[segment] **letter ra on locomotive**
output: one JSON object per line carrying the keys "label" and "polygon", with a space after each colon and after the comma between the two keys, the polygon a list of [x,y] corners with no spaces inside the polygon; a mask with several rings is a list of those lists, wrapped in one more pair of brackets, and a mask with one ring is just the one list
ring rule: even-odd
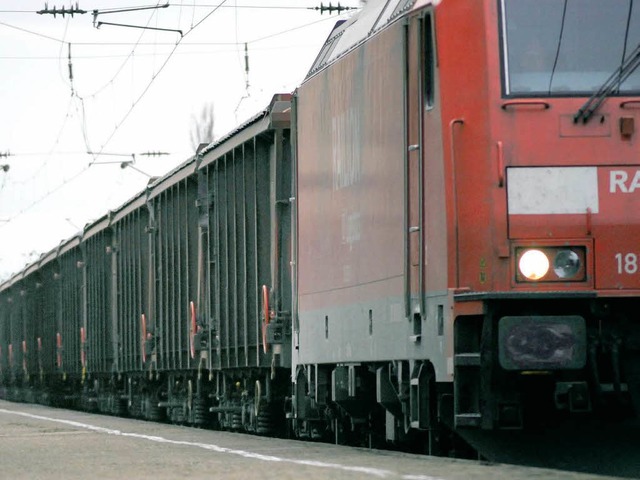
{"label": "letter ra on locomotive", "polygon": [[609,193],[615,193],[619,192],[626,193],[633,193],[635,190],[640,188],[640,170],[637,170],[631,179],[628,172],[621,170],[612,170],[610,173],[610,184]]}

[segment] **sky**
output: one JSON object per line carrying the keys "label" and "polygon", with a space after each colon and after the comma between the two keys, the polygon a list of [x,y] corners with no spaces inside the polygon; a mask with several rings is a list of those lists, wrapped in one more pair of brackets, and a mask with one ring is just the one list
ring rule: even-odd
{"label": "sky", "polygon": [[[0,0],[0,281],[7,278],[81,230],[88,223],[122,204],[145,188],[150,176],[161,176],[193,155],[191,135],[195,118],[200,118],[203,110],[213,111],[215,137],[220,137],[268,105],[273,94],[291,92],[300,84],[336,21],[356,11],[328,14],[312,9],[321,5],[319,0],[174,0],[165,8],[147,8],[135,11],[114,11],[168,4],[164,1],[124,0],[79,0],[72,3],[67,0]],[[86,10],[73,16],[48,13],[60,9]],[[359,0],[343,0],[342,6],[359,7]],[[132,168],[121,168],[121,161],[132,161]],[[249,73],[245,67],[245,42],[248,54]],[[161,152],[169,155],[149,156],[148,152]]]}

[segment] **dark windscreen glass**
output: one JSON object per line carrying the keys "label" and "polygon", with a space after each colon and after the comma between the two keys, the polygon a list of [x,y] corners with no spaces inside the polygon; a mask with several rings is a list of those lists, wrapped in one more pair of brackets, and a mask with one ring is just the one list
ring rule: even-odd
{"label": "dark windscreen glass", "polygon": [[[506,83],[507,94],[550,95],[592,93],[598,89],[640,43],[640,0],[503,0]],[[640,68],[620,86],[620,93],[640,92]]]}

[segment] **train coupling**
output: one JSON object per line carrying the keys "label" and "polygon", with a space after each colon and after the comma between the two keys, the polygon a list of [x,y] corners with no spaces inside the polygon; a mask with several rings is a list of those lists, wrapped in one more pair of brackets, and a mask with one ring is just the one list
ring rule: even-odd
{"label": "train coupling", "polygon": [[208,342],[209,334],[208,330],[204,329],[205,328],[200,328],[193,336],[194,348],[196,352],[206,351],[208,347]]}
{"label": "train coupling", "polygon": [[286,311],[278,311],[273,314],[269,323],[265,325],[266,329],[265,334],[265,340],[270,345],[280,345],[284,343],[290,335],[291,313]]}
{"label": "train coupling", "polygon": [[266,339],[269,345],[273,345],[278,344],[282,344],[284,340],[284,327],[283,323],[279,322],[272,322],[266,325]]}

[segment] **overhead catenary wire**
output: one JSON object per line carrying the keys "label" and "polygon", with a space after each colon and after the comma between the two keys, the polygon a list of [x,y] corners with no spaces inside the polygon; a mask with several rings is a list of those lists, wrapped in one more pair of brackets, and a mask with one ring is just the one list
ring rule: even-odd
{"label": "overhead catenary wire", "polygon": [[[89,97],[94,97],[101,93],[105,89],[114,82],[116,78],[120,75],[124,68],[134,55],[135,51],[138,47],[143,37],[145,32],[141,31],[139,36],[131,51],[116,71],[109,81],[104,84],[99,88],[92,93],[86,96]],[[155,9],[149,17],[145,26],[148,26],[155,15],[157,18],[157,12]]]}
{"label": "overhead catenary wire", "polygon": [[[34,173],[34,174],[25,180],[13,180],[11,184],[18,185],[24,185],[32,182],[44,173],[51,157],[53,154],[57,145],[58,145],[69,118],[73,103],[73,94],[69,99],[67,109],[55,140],[48,152],[41,155],[45,157],[44,161]],[[65,28],[63,34],[63,38],[60,43],[60,48],[58,57],[55,58],[61,63],[64,46],[66,44],[68,45],[69,72],[72,78],[71,67],[71,45],[66,42],[65,41],[68,29],[69,19],[65,23]],[[20,153],[19,156],[28,156],[33,154],[25,153]],[[60,75],[63,81],[67,80],[60,70]],[[30,33],[37,34],[36,32],[28,32]]]}
{"label": "overhead catenary wire", "polygon": [[[55,156],[62,156],[89,155],[90,152],[75,150],[68,150],[66,151],[43,151],[39,152],[35,151],[33,152],[29,151],[21,152],[14,152],[10,153],[10,157],[32,157]],[[4,155],[0,154],[0,158]]]}
{"label": "overhead catenary wire", "polygon": [[[174,56],[210,56],[216,54],[233,53],[237,52],[236,43],[214,44],[205,44],[207,45],[224,47],[204,50],[182,51],[174,52]],[[315,46],[315,44],[306,44],[296,43],[298,44],[270,46],[253,46],[251,52],[260,52],[276,50],[281,51],[298,49],[302,47],[308,47]],[[61,59],[57,56],[0,56],[0,60],[31,61],[58,61]],[[96,60],[126,58],[130,56],[130,52],[125,54],[83,55],[74,55],[74,59],[79,60]],[[138,58],[160,56],[163,52],[156,52],[144,53],[138,52],[134,55]],[[110,81],[105,85],[105,89],[114,83]],[[97,92],[84,96],[89,97],[96,96]],[[251,42],[243,42],[237,46],[246,44],[251,45]],[[159,46],[152,44],[145,44],[148,46]],[[78,47],[75,42],[73,47]],[[182,44],[185,45],[197,45],[195,44]]]}
{"label": "overhead catenary wire", "polygon": [[[92,151],[89,141],[86,120],[86,114],[84,102],[84,98],[78,95],[73,86],[73,70],[71,54],[71,44],[61,40],[61,49],[65,42],[68,46],[69,85],[71,90],[71,99],[78,99],[79,105],[75,105],[81,125],[82,136],[88,153]],[[24,208],[8,218],[0,227],[4,226],[11,222],[13,219],[29,210],[60,189],[80,176],[88,170],[95,161],[96,157],[95,155],[92,161],[75,175],[69,178],[61,184]],[[141,95],[134,101],[131,107],[125,116],[116,127],[110,136],[100,150],[104,149],[120,126],[124,122],[135,106],[145,94],[155,79],[157,75],[164,67],[171,56],[171,53],[165,62],[157,73],[153,77]],[[8,25],[9,26],[28,33],[40,36],[37,32],[28,31],[28,30]],[[59,40],[52,37],[44,36],[53,40]],[[40,170],[46,166],[47,160]],[[153,16],[149,17],[149,23]],[[66,36],[66,27],[65,29],[65,38]],[[212,14],[210,13],[205,19]],[[201,21],[196,26],[203,22]]]}
{"label": "overhead catenary wire", "polygon": [[[98,153],[98,156],[110,142],[120,128],[123,123],[127,120],[131,113],[146,94],[159,75],[164,69],[183,40],[219,9],[228,0],[224,0],[187,31],[184,34],[176,43],[174,47],[160,67],[140,94],[133,102],[131,106],[120,121],[115,127],[105,142],[101,147]],[[94,160],[89,163],[89,168],[95,161],[95,157]]]}
{"label": "overhead catenary wire", "polygon": [[[273,6],[252,4],[253,5],[238,5],[237,8],[248,9],[262,9],[285,10],[304,10],[310,7],[287,5]],[[186,4],[182,2],[179,4],[170,2],[167,4],[171,7],[180,7],[181,9],[185,7],[200,8],[211,8],[217,5],[212,4],[198,4],[194,3]],[[11,13],[30,14],[37,13],[37,10],[18,10],[2,9],[0,13]],[[98,10],[104,13],[110,12],[114,10],[118,10],[118,8],[112,7],[110,8],[96,8],[92,10]],[[221,8],[232,8],[234,7],[225,6]],[[135,7],[129,7],[132,8],[142,8],[141,6]]]}
{"label": "overhead catenary wire", "polygon": [[9,224],[18,217],[23,214],[30,210],[52,195],[57,192],[76,179],[85,173],[89,170],[89,166],[84,166],[81,170],[77,172],[73,175],[65,180],[54,188],[50,190],[45,194],[12,215],[10,215],[0,224],[0,228],[4,228],[5,226]]}
{"label": "overhead catenary wire", "polygon": [[[160,74],[171,58],[173,54],[180,44],[180,41],[178,41],[161,66],[142,92],[134,101],[129,109],[124,116],[116,126],[110,135],[90,163],[76,174],[69,178],[57,187],[41,197],[14,215],[9,217],[8,222],[2,223],[5,225],[10,222],[19,215],[27,211],[35,206],[52,194],[56,192],[83,174],[94,164],[96,159],[110,142],[112,138],[129,116],[136,106],[145,95],[159,74]],[[199,26],[217,10],[219,5],[204,17],[186,32],[183,38],[185,37]],[[83,137],[87,146],[87,151],[91,151],[88,142],[86,127],[83,119]],[[80,98],[83,112],[82,117],[84,120],[84,102]],[[223,4],[228,0],[225,0],[221,3]],[[79,98],[76,94],[76,98]]]}
{"label": "overhead catenary wire", "polygon": [[[62,67],[62,63],[63,55],[65,44],[70,48],[66,41],[69,23],[71,18],[69,16],[66,21],[62,39],[63,43],[61,43],[58,54],[59,64],[59,71],[60,77],[65,84],[67,79],[63,72]],[[68,53],[70,54],[70,50]]]}
{"label": "overhead catenary wire", "polygon": [[16,30],[36,36],[42,38],[60,43],[66,43],[64,40],[47,35],[27,29],[6,23],[7,22],[0,22],[0,25],[8,28]]}
{"label": "overhead catenary wire", "polygon": [[[272,38],[319,23],[332,20],[332,17],[326,17],[319,20],[254,39],[247,42],[189,42],[183,40],[219,9],[225,7],[226,0],[214,6],[213,10],[198,21],[186,32],[183,38],[173,44],[156,42],[147,44],[155,47],[163,45],[169,45],[173,47],[159,68],[153,75],[145,87],[135,98],[130,107],[117,124],[97,153],[103,152],[118,131],[126,121],[130,115],[149,90],[158,76],[177,52],[178,46],[197,45],[219,45],[223,46],[249,44],[263,41]],[[75,180],[84,173],[95,162],[95,158],[87,166],[68,178],[58,186],[37,199],[14,215],[12,219],[39,204],[49,196]],[[79,105],[75,105],[75,110],[82,123],[82,131],[85,144],[89,148],[88,131],[85,119],[81,119],[84,115],[84,104],[79,97],[74,97],[79,99]],[[0,22],[0,24],[30,34],[60,43],[62,48],[71,42],[36,32]],[[73,42],[74,47],[88,45],[105,45],[114,44],[131,45],[131,43],[123,42]],[[140,46],[147,43],[139,41],[133,45]],[[69,117],[68,113],[64,120],[62,131]],[[69,59],[71,65],[71,55],[68,55]],[[107,86],[113,84],[108,81]],[[58,140],[54,142],[57,146]],[[298,7],[302,9],[307,7]],[[182,4],[188,6],[192,5]]]}
{"label": "overhead catenary wire", "polygon": [[[88,135],[84,99],[78,95],[73,86],[73,71],[71,53],[71,43],[45,35],[22,28],[0,22],[1,25],[51,40],[61,43],[61,50],[66,43],[68,47],[69,84],[71,91],[71,99],[77,99],[80,104],[75,106],[81,125],[82,136],[88,153],[91,151]],[[91,162],[75,174],[68,178],[59,185],[46,193],[14,214],[8,217],[0,226],[4,227],[20,215],[28,211],[39,204],[51,195],[55,193],[76,179],[89,170]],[[48,161],[48,158],[39,170],[43,171]],[[102,149],[106,146],[113,135],[112,134],[102,147]],[[147,88],[154,82],[155,74]],[[62,130],[66,124],[67,115],[63,124]],[[135,105],[134,104],[127,114],[127,117]],[[59,140],[61,132],[60,131],[56,144]],[[66,36],[66,27],[65,29],[65,38]]]}
{"label": "overhead catenary wire", "polygon": [[[235,46],[247,43],[251,44],[259,42],[318,24],[332,20],[345,14],[337,15],[327,17],[282,31],[276,33],[246,41],[236,42],[178,42],[184,46]],[[176,42],[95,42],[79,41],[73,43],[75,47],[84,46],[102,46],[104,47],[137,45],[142,46],[175,46]],[[26,29],[2,22],[0,22],[0,25],[34,35],[60,43],[68,43],[61,39],[45,35]]]}

